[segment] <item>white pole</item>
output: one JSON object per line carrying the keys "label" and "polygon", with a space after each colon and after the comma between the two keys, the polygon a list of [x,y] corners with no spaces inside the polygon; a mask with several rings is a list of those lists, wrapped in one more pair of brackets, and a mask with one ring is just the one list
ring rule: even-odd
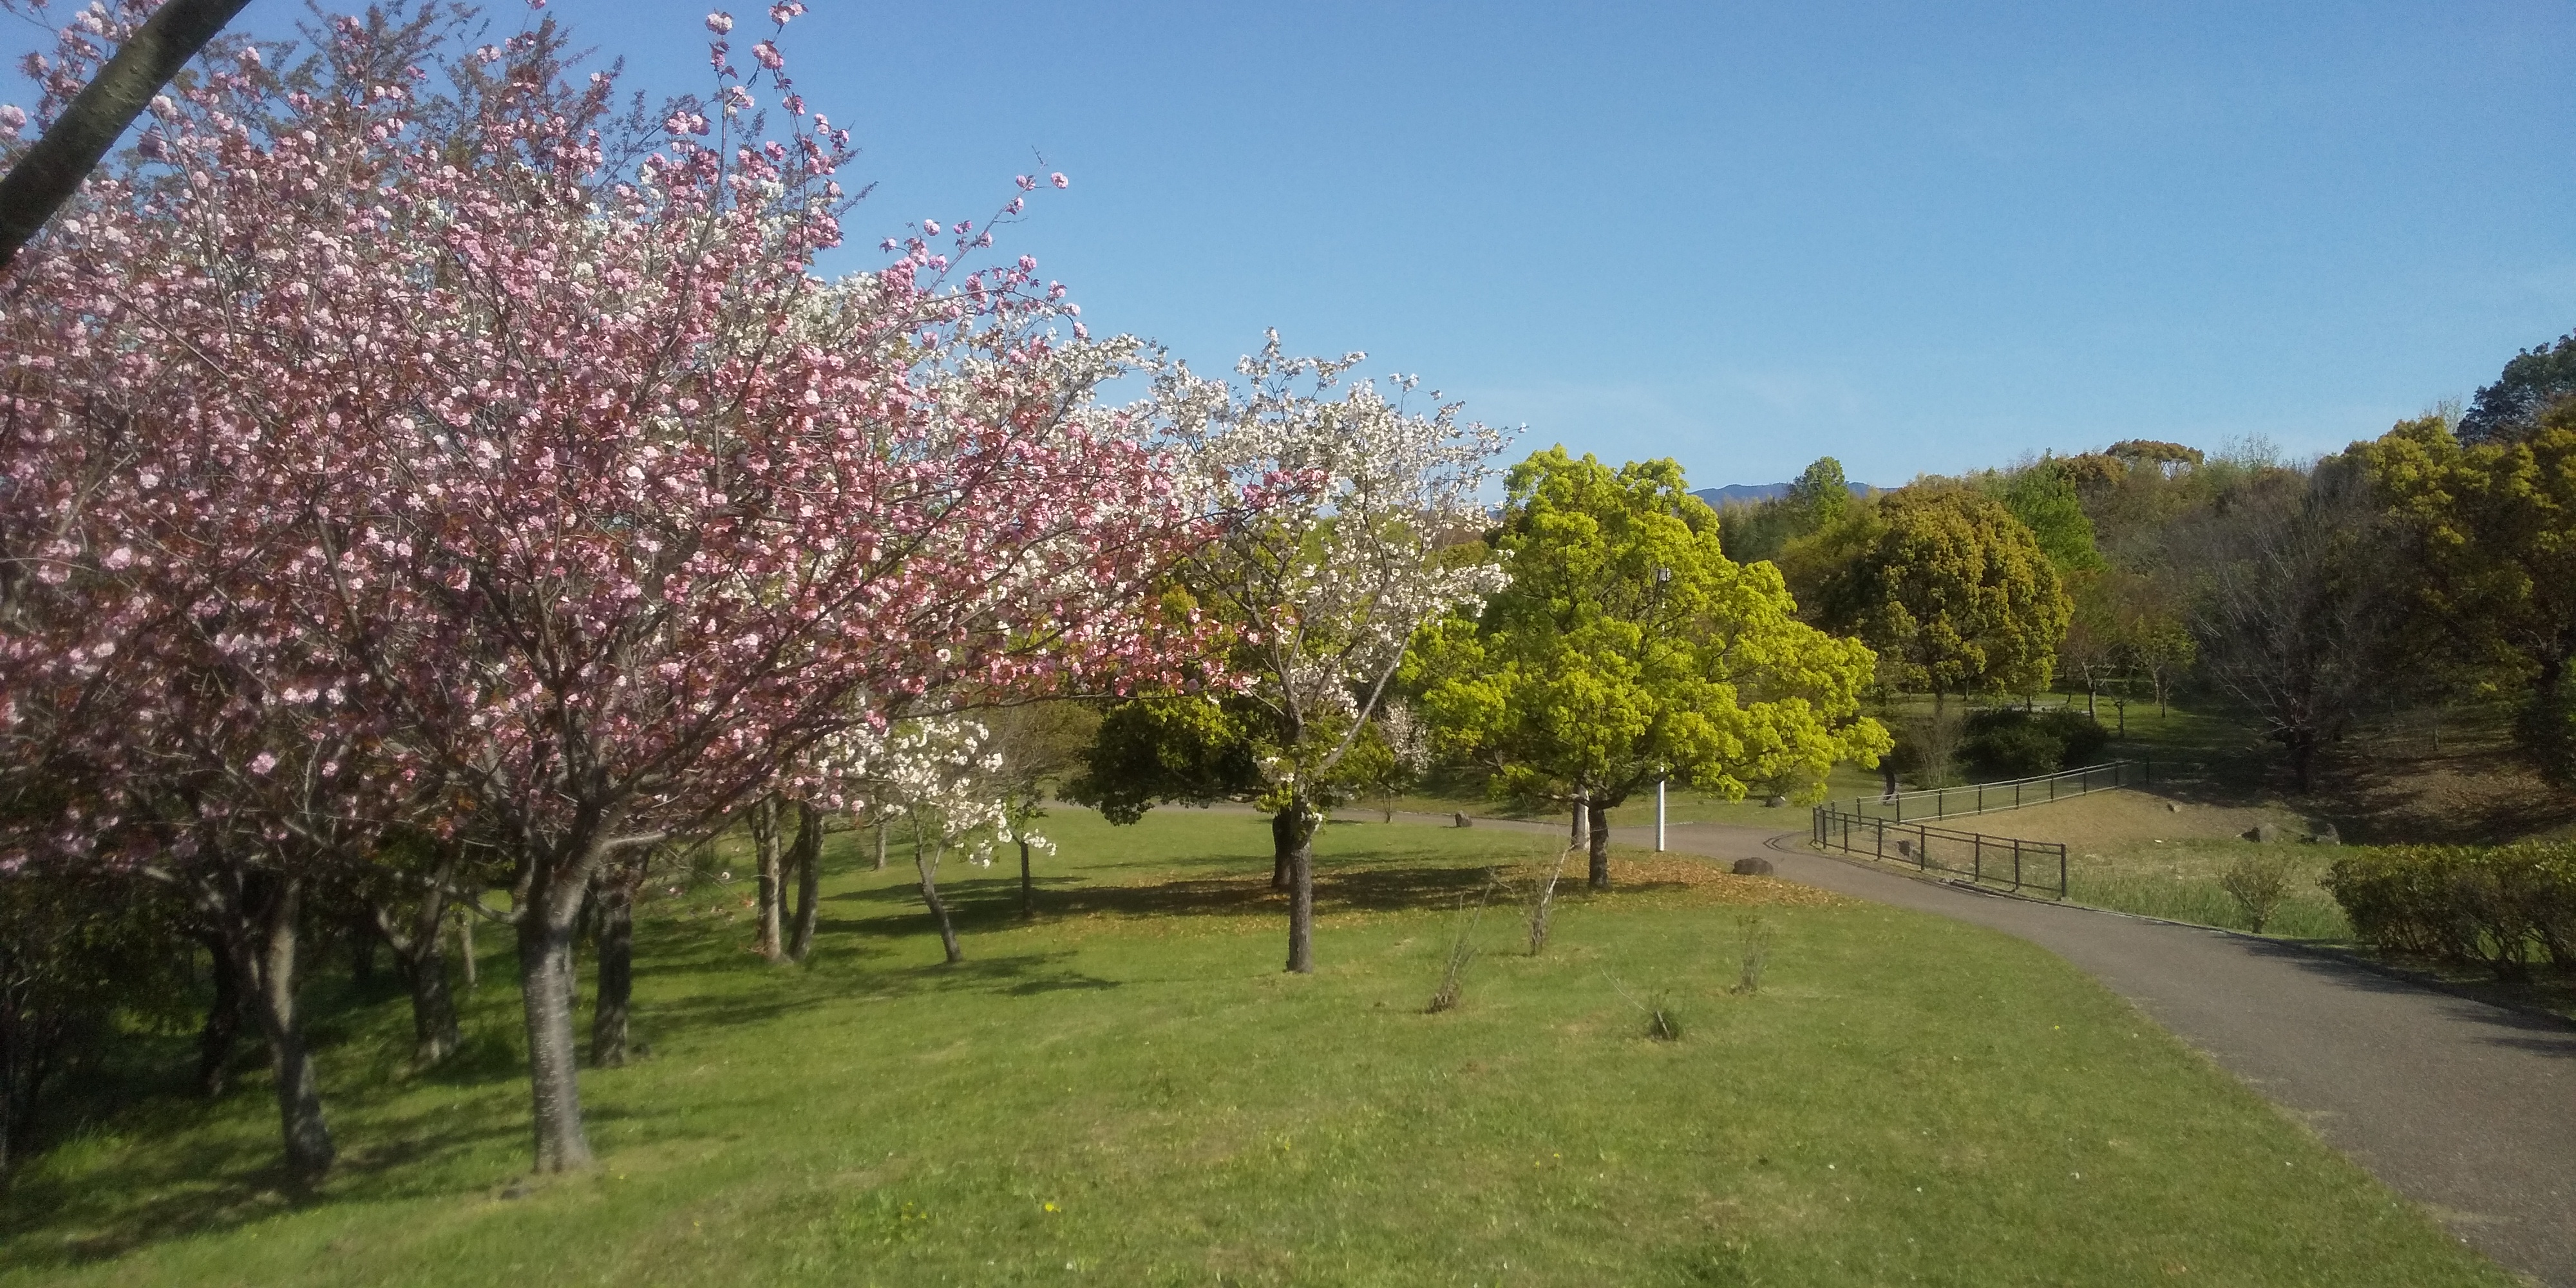
{"label": "white pole", "polygon": [[1666,802],[1666,787],[1665,780],[1659,779],[1657,793],[1656,832],[1655,851],[1660,853],[1665,851]]}

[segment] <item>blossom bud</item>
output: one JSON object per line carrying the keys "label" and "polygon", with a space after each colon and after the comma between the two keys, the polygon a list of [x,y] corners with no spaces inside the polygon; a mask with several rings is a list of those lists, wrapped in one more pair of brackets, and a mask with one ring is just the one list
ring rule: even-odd
{"label": "blossom bud", "polygon": [[707,15],[705,25],[709,31],[719,36],[728,34],[734,25],[731,15],[718,10]]}

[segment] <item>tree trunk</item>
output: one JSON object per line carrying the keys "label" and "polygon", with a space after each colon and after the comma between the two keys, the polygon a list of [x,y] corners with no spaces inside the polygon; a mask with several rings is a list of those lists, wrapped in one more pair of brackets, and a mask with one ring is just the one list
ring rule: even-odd
{"label": "tree trunk", "polygon": [[216,878],[217,888],[203,906],[219,920],[219,929],[269,1049],[287,1170],[297,1185],[310,1185],[326,1174],[337,1155],[320,1104],[318,1082],[296,1008],[298,925],[303,889],[299,880],[267,872],[239,871]]}
{"label": "tree trunk", "polygon": [[1274,814],[1271,824],[1274,842],[1274,868],[1270,887],[1275,891],[1288,891],[1293,888],[1294,880],[1293,872],[1298,839],[1297,805],[1293,802]]}
{"label": "tree trunk", "polygon": [[873,870],[882,871],[886,868],[888,856],[888,825],[886,820],[879,818],[875,830],[875,848]]}
{"label": "tree trunk", "polygon": [[[583,1126],[578,1087],[578,1059],[573,1027],[574,983],[570,970],[575,925],[585,901],[590,875],[602,860],[594,839],[575,839],[556,843],[578,849],[533,852],[526,857],[525,897],[516,919],[516,936],[530,1066],[536,1172],[562,1172],[589,1167],[594,1161]],[[604,830],[604,822],[592,820],[592,828]]]}
{"label": "tree trunk", "polygon": [[751,828],[757,849],[758,863],[756,918],[756,949],[764,959],[775,963],[783,958],[781,915],[781,834],[778,797],[768,795],[754,805],[751,816]]}
{"label": "tree trunk", "polygon": [[371,927],[352,918],[347,925],[352,981],[362,989],[372,984],[376,975],[379,938]]}
{"label": "tree trunk", "polygon": [[1605,891],[1610,888],[1608,806],[1596,800],[1589,803],[1589,866],[1588,879],[1591,890]]}
{"label": "tree trunk", "polygon": [[1279,817],[1289,818],[1290,935],[1287,971],[1293,973],[1313,973],[1314,869],[1312,840],[1318,820],[1300,793],[1294,796]]}
{"label": "tree trunk", "polygon": [[1033,877],[1030,846],[1024,835],[1018,842],[1020,862],[1022,903],[1021,914],[1024,919],[1033,919],[1035,915]]}
{"label": "tree trunk", "polygon": [[474,933],[476,914],[469,909],[460,909],[457,918],[458,955],[462,969],[465,990],[470,994],[479,988],[479,972]]}
{"label": "tree trunk", "polygon": [[17,252],[77,189],[163,86],[243,8],[249,0],[170,0],[146,20],[0,182],[0,269],[6,269]]}
{"label": "tree trunk", "polygon": [[219,1099],[227,1088],[230,1062],[246,1003],[243,976],[238,963],[219,935],[202,934],[199,939],[210,951],[213,995],[199,1036],[197,1086],[200,1095],[207,1100]]}
{"label": "tree trunk", "polygon": [[597,978],[590,1053],[593,1068],[623,1067],[628,1057],[632,980],[633,925],[632,904],[643,874],[639,864],[633,874],[614,868],[602,868],[595,897],[598,911],[597,940]]}
{"label": "tree trunk", "polygon": [[2292,735],[2288,742],[2292,767],[2299,793],[2305,795],[2314,792],[2316,742],[2312,735]]}
{"label": "tree trunk", "polygon": [[956,964],[963,960],[962,950],[947,908],[936,887],[935,876],[942,846],[935,846],[922,836],[916,824],[916,867],[923,899],[936,920],[947,964]]}
{"label": "tree trunk", "polygon": [[821,811],[812,805],[799,802],[798,807],[798,828],[791,854],[797,878],[795,911],[787,951],[789,958],[800,963],[805,961],[810,951],[819,913],[819,863],[825,820]]}
{"label": "tree trunk", "polygon": [[460,1043],[458,1020],[446,976],[445,925],[448,906],[446,887],[458,865],[458,856],[451,849],[431,875],[415,904],[405,913],[378,903],[369,908],[371,924],[361,930],[389,944],[395,953],[397,968],[409,989],[415,1030],[415,1064],[426,1068],[453,1053]]}

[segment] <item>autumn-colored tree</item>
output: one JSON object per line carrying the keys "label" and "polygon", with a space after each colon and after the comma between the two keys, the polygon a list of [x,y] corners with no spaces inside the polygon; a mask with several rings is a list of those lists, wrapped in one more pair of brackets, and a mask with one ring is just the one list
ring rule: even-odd
{"label": "autumn-colored tree", "polygon": [[1859,642],[1832,637],[1799,621],[1776,567],[1736,563],[1723,554],[1716,514],[1689,493],[1679,466],[1667,459],[1609,469],[1589,455],[1574,459],[1560,446],[1535,454],[1509,471],[1504,521],[1495,542],[1511,582],[1476,614],[1451,617],[1424,632],[1408,670],[1444,751],[1485,766],[1501,793],[1588,810],[1591,885],[1609,885],[1607,812],[1640,788],[1666,776],[1733,800],[1755,787],[1813,799],[1837,762],[1872,763],[1891,746],[1884,729],[1857,711],[1874,659]]}
{"label": "autumn-colored tree", "polygon": [[2479,670],[2489,682],[2524,695],[2518,738],[2542,769],[2562,784],[2576,786],[2576,633],[2576,402],[2566,402],[2543,415],[2528,430],[2465,444],[2436,417],[2406,421],[2360,450],[2383,493],[2420,539],[2424,601],[2447,649]]}
{"label": "autumn-colored tree", "polygon": [[1827,574],[1820,589],[1820,613],[1829,627],[1858,637],[1874,648],[1896,687],[1931,694],[1938,714],[1950,696],[1975,692],[2032,692],[2046,687],[2072,610],[2057,571],[2030,531],[2001,504],[1958,486],[1917,486],[1883,497],[1870,543],[1853,560]]}

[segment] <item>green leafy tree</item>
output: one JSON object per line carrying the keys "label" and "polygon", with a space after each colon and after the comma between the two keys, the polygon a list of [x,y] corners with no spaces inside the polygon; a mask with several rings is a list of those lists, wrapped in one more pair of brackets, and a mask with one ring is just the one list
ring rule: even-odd
{"label": "green leafy tree", "polygon": [[2063,575],[2096,571],[2106,566],[2096,547],[2094,528],[2079,499],[2075,482],[2059,463],[2050,458],[2012,475],[2002,495],[2006,508],[2031,531],[2040,548]]}
{"label": "green leafy tree", "polygon": [[1774,558],[1791,544],[1842,521],[1856,503],[1842,465],[1836,458],[1824,457],[1810,464],[1781,496],[1758,502],[1730,505],[1718,513],[1725,553],[1740,563]]}
{"label": "green leafy tree", "polygon": [[2480,389],[2468,410],[2460,418],[2456,433],[2463,443],[2475,445],[2509,444],[2539,429],[2546,413],[2555,405],[2576,396],[2576,332],[2519,353],[2507,363],[2496,382]]}
{"label": "green leafy tree", "polygon": [[2576,645],[2576,403],[2561,403],[2520,439],[2463,444],[2436,416],[2402,423],[2361,450],[2379,487],[2421,541],[2423,601],[2450,656],[2464,658],[2494,687],[2523,693],[2525,705],[2516,731],[2525,749],[2555,782],[2576,787]]}
{"label": "green leafy tree", "polygon": [[1407,672],[1442,750],[1483,766],[1500,793],[1588,811],[1593,887],[1608,886],[1606,811],[1664,776],[1734,800],[1756,786],[1810,799],[1821,796],[1825,774],[1839,761],[1873,762],[1891,746],[1885,730],[1857,711],[1875,662],[1866,647],[1803,625],[1775,567],[1732,562],[1721,550],[1716,513],[1688,493],[1680,467],[1665,459],[1611,469],[1588,455],[1575,460],[1560,447],[1536,454],[1509,472],[1505,516],[1495,544],[1512,582],[1474,617],[1450,617],[1420,635]]}
{"label": "green leafy tree", "polygon": [[2028,527],[2001,504],[1962,488],[1914,486],[1882,498],[1869,545],[1821,579],[1822,616],[1831,628],[1856,636],[1876,649],[1895,686],[1932,695],[1937,719],[1949,695],[1977,692],[2030,692],[2047,687],[2072,610],[2056,569]]}

